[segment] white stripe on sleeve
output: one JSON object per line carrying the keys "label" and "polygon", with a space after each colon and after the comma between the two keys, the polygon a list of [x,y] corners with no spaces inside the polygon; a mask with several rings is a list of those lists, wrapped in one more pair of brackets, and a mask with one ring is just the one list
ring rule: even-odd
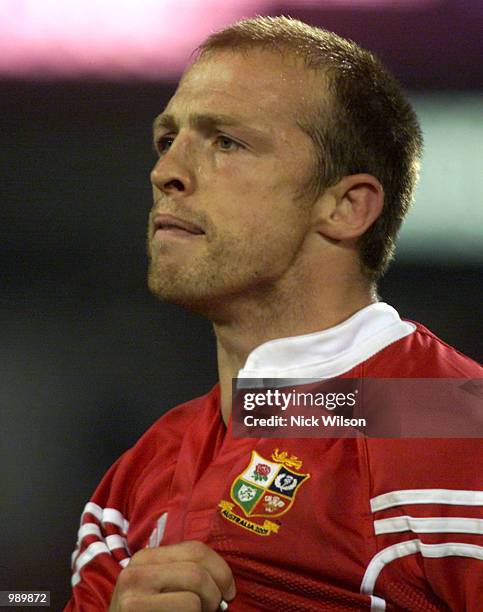
{"label": "white stripe on sleeve", "polygon": [[124,534],[127,534],[129,523],[118,510],[111,508],[104,508],[102,515],[102,523],[109,523],[113,524],[117,526],[121,529]]}
{"label": "white stripe on sleeve", "polygon": [[372,595],[370,596],[371,604],[371,611],[374,612],[384,612],[386,609],[386,604],[385,600],[376,596]]}
{"label": "white stripe on sleeve", "polygon": [[100,529],[98,525],[94,523],[86,523],[80,526],[78,533],[78,545],[85,537],[89,535],[94,535],[101,539],[102,537]]}
{"label": "white stripe on sleeve", "polygon": [[75,571],[72,577],[71,583],[74,588],[80,580],[80,570],[95,557],[102,553],[110,554],[109,550],[107,546],[104,542],[95,542],[90,544],[86,550],[81,554],[80,554],[75,563]]}
{"label": "white stripe on sleeve", "polygon": [[[360,589],[361,593],[371,596],[373,593],[377,579],[384,567],[396,559],[420,552],[419,553],[426,558],[439,558],[451,556],[459,556],[473,558],[479,560],[483,560],[483,546],[461,543],[423,544],[419,539],[415,539],[392,545],[382,550],[372,558],[367,568],[362,581]],[[376,598],[376,602],[371,599],[371,611],[381,610],[379,598]]]}
{"label": "white stripe on sleeve", "polygon": [[375,512],[389,508],[406,504],[434,504],[465,505],[472,506],[483,505],[483,491],[469,490],[437,489],[409,489],[392,491],[375,497],[370,500],[371,510]]}
{"label": "white stripe on sleeve", "polygon": [[92,502],[88,502],[85,507],[81,517],[81,525],[83,519],[86,514],[92,514],[100,523],[110,523],[119,527],[125,535],[127,532],[130,524],[123,516],[119,510],[112,508],[103,508]]}
{"label": "white stripe on sleeve", "polygon": [[456,517],[440,517],[418,518],[407,516],[403,516],[384,519],[374,521],[374,526],[376,535],[409,531],[416,533],[460,533],[483,534],[483,519]]}
{"label": "white stripe on sleeve", "polygon": [[105,542],[110,552],[111,551],[117,549],[124,548],[128,553],[127,546],[127,539],[118,535],[110,535],[105,538]]}
{"label": "white stripe on sleeve", "polygon": [[[81,517],[81,524],[78,533],[77,547],[72,556],[73,574],[71,582],[72,586],[76,586],[81,579],[80,574],[81,569],[95,557],[104,553],[111,555],[112,551],[122,549],[129,558],[131,556],[127,543],[127,535],[129,523],[117,509],[111,508],[103,508],[92,502],[88,502],[85,507]],[[120,530],[121,534],[103,535],[102,526],[106,524],[114,525]],[[89,536],[94,536],[99,540],[89,544],[85,550],[80,553],[84,539]],[[86,515],[90,515],[99,522],[93,522],[82,523]],[[119,561],[123,568],[125,560],[127,563],[130,559]]]}

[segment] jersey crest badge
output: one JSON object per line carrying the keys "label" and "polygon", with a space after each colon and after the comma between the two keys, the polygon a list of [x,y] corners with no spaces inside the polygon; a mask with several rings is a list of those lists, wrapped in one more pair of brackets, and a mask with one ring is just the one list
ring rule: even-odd
{"label": "jersey crest badge", "polygon": [[[279,530],[279,525],[269,519],[276,518],[288,512],[294,503],[298,491],[302,484],[309,478],[311,474],[298,472],[302,466],[302,462],[297,457],[289,456],[287,452],[276,449],[271,456],[271,460],[267,460],[256,452],[252,451],[250,462],[243,472],[236,477],[232,484],[230,492],[231,502],[222,500],[219,505],[223,517],[232,522],[259,535],[268,535]],[[251,521],[252,516],[266,519],[263,523]],[[235,505],[237,510],[241,511],[241,515],[235,511]]]}

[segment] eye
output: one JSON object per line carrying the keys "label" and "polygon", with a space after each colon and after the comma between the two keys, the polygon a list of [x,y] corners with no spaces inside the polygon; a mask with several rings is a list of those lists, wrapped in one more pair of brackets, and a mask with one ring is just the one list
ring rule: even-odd
{"label": "eye", "polygon": [[221,151],[229,151],[236,150],[244,146],[230,137],[225,135],[221,134],[216,139],[218,146]]}
{"label": "eye", "polygon": [[174,141],[175,137],[173,136],[167,135],[169,136],[164,136],[159,138],[155,143],[155,148],[158,155],[162,155],[168,151]]}

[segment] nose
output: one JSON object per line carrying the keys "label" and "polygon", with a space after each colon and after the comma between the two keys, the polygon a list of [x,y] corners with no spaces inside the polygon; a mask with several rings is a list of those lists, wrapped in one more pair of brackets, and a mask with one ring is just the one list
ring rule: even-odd
{"label": "nose", "polygon": [[160,156],[150,174],[150,179],[153,186],[167,195],[181,195],[185,196],[189,195],[194,191],[195,185],[195,178],[192,171],[194,165],[191,156],[192,152],[188,149],[189,143],[183,143],[178,141],[179,135],[167,152]]}

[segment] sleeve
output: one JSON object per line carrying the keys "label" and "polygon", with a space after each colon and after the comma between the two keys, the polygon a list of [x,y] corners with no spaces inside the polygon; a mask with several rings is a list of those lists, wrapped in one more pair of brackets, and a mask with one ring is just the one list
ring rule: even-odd
{"label": "sleeve", "polygon": [[432,611],[449,610],[456,612],[481,610],[483,598],[483,476],[480,468],[483,463],[483,445],[480,439],[435,439],[391,440],[372,440],[368,445],[368,461],[371,479],[370,509],[373,521],[373,550],[367,566],[360,590],[371,597],[371,610],[384,610],[392,604],[397,609]]}
{"label": "sleeve", "polygon": [[100,612],[108,609],[113,589],[119,573],[128,563],[131,555],[127,544],[128,520],[128,502],[130,495],[130,480],[132,482],[131,451],[128,451],[114,464],[106,474],[82,512],[76,547],[72,557],[72,597],[65,608],[66,612],[76,611],[81,612]]}
{"label": "sleeve", "polygon": [[129,562],[130,557],[139,549],[139,539],[144,542],[140,528],[140,517],[144,517],[143,526],[149,529],[149,513],[140,501],[140,490],[155,489],[158,500],[161,490],[167,494],[184,433],[192,421],[192,409],[188,403],[171,410],[160,418],[107,472],[82,512],[75,551],[72,556],[72,597],[65,608],[65,612],[101,612],[108,609],[118,575]]}

